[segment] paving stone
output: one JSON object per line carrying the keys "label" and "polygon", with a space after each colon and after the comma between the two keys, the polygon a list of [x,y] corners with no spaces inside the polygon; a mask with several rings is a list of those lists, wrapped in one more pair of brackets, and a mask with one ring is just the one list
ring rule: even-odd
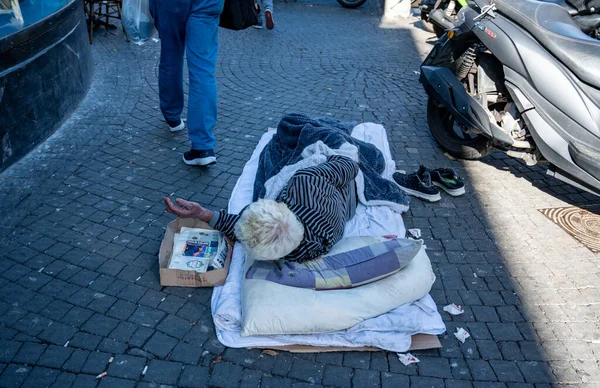
{"label": "paving stone", "polygon": [[264,376],[260,385],[261,388],[277,388],[281,387],[283,388],[292,387],[293,385],[293,380],[275,376]]}
{"label": "paving stone", "polygon": [[71,356],[73,352],[73,349],[63,346],[49,345],[36,364],[50,368],[60,369],[63,365]]}
{"label": "paving stone", "polygon": [[136,385],[135,381],[116,378],[110,376],[106,376],[101,379],[99,386],[99,388],[134,388]]}
{"label": "paving stone", "polygon": [[168,315],[160,324],[157,329],[170,336],[178,339],[182,339],[185,335],[192,327],[192,323],[183,319],[177,317],[173,315]]}
{"label": "paving stone", "polygon": [[499,380],[503,382],[524,382],[523,378],[519,369],[516,363],[511,361],[505,361],[496,360],[489,362]]}
{"label": "paving stone", "polygon": [[98,314],[94,314],[82,327],[82,330],[94,334],[101,336],[106,336],[119,324],[118,320]]}
{"label": "paving stone", "polygon": [[323,375],[322,384],[326,386],[351,387],[352,385],[352,372],[353,372],[351,368],[332,365],[326,365],[324,371]]}
{"label": "paving stone", "polygon": [[370,366],[370,352],[346,352],[344,355],[343,365],[349,367],[353,368],[357,368],[368,369]]}
{"label": "paving stone", "polygon": [[246,369],[242,377],[240,384],[240,388],[254,388],[259,386],[260,384],[263,373],[261,371]]}
{"label": "paving stone", "polygon": [[82,388],[93,388],[97,387],[98,383],[96,376],[83,374],[78,374],[73,385],[73,387]]}
{"label": "paving stone", "polygon": [[194,388],[198,388],[205,387],[208,381],[209,369],[206,367],[193,366],[189,365],[184,367],[184,369],[179,382],[179,386],[184,387]]}
{"label": "paving stone", "polygon": [[126,379],[137,379],[140,377],[143,370],[146,365],[146,359],[140,357],[136,357],[127,355],[115,355],[113,362],[109,366],[107,371],[110,376],[113,376]]}
{"label": "paving stone", "polygon": [[374,387],[376,388],[380,386],[380,372],[376,371],[356,369],[354,375],[352,378],[352,382],[353,386],[364,387]]}
{"label": "paving stone", "polygon": [[435,378],[415,376],[410,376],[410,387],[427,388],[440,388],[444,387],[444,380]]}
{"label": "paving stone", "polygon": [[81,370],[82,373],[93,374],[97,375],[105,371],[111,357],[111,354],[107,353],[99,352],[91,352]]}
{"label": "paving stone", "polygon": [[131,336],[128,341],[129,345],[136,347],[142,347],[146,342],[155,332],[154,330],[146,327],[138,327],[135,332]]}
{"label": "paving stone", "polygon": [[526,382],[531,383],[552,383],[554,379],[550,370],[548,366],[545,362],[527,361],[518,361],[517,364]]}
{"label": "paving stone", "polygon": [[[24,343],[14,357],[12,358],[12,362],[22,364],[35,365],[37,361],[45,350],[47,346],[42,344],[32,343]],[[7,349],[2,350],[4,351],[0,351],[0,357],[5,358],[1,356]],[[10,362],[10,360],[4,360],[4,362]],[[0,346],[2,346],[1,342]]]}
{"label": "paving stone", "polygon": [[89,351],[75,349],[67,361],[63,364],[63,369],[70,372],[79,373],[87,360],[88,356],[91,355]]}
{"label": "paving stone", "polygon": [[238,387],[238,386],[243,374],[243,368],[237,365],[229,363],[223,362],[215,363],[210,376],[209,385],[227,388],[230,387]]}
{"label": "paving stone", "polygon": [[126,343],[122,342],[109,338],[104,338],[99,345],[98,348],[99,351],[108,353],[117,354],[123,353],[127,350],[128,346]]}
{"label": "paving stone", "polygon": [[522,336],[517,328],[514,323],[488,323],[488,327],[495,341],[517,341],[522,340]]}
{"label": "paving stone", "polygon": [[402,387],[409,386],[409,377],[401,374],[382,372],[381,375],[381,383],[382,388],[389,388]]}
{"label": "paving stone", "polygon": [[65,372],[61,372],[57,377],[53,384],[50,386],[53,388],[71,387],[74,382],[76,378],[76,375],[71,373]]}
{"label": "paving stone", "polygon": [[419,375],[432,377],[447,378],[452,377],[450,366],[447,359],[443,358],[435,357],[419,357],[420,362],[418,365]]}
{"label": "paving stone", "polygon": [[19,350],[23,344],[19,342],[12,341],[0,340],[0,362],[9,363],[17,354]]}
{"label": "paving stone", "polygon": [[134,324],[127,322],[120,322],[114,330],[110,333],[109,337],[118,341],[127,342],[135,332],[138,328],[138,326]]}
{"label": "paving stone", "polygon": [[92,351],[96,349],[101,341],[102,337],[95,335],[82,332],[79,332],[75,334],[70,342],[70,346],[77,348],[85,349]]}
{"label": "paving stone", "polygon": [[87,322],[94,315],[93,311],[77,306],[75,306],[65,315],[61,321],[66,324],[75,327],[80,327]]}
{"label": "paving stone", "polygon": [[195,365],[199,362],[201,354],[203,350],[200,348],[188,344],[183,342],[179,342],[173,350],[170,356],[170,360],[182,362],[182,363]]}
{"label": "paving stone", "polygon": [[145,327],[154,328],[164,316],[165,314],[164,312],[158,311],[144,306],[140,306],[133,314],[128,320],[132,322]]}
{"label": "paving stone", "polygon": [[161,358],[165,358],[171,351],[177,343],[176,339],[168,336],[159,332],[155,332],[155,333],[149,340],[144,347],[145,350],[150,352]]}
{"label": "paving stone", "polygon": [[324,370],[324,365],[317,364],[304,360],[298,359],[294,359],[290,370],[287,376],[294,379],[302,380],[312,384],[320,384]]}
{"label": "paving stone", "polygon": [[36,366],[27,377],[21,386],[22,387],[33,388],[46,387],[51,385],[55,381],[58,376],[60,372],[58,370],[41,367]]}
{"label": "paving stone", "polygon": [[495,381],[496,379],[494,372],[487,361],[481,360],[467,360],[467,364],[469,365],[471,374],[475,380],[486,381]]}
{"label": "paving stone", "polygon": [[10,388],[16,387],[14,388],[20,387],[23,382],[27,377],[32,370],[32,368],[27,366],[19,365],[15,364],[11,364],[6,367],[4,371],[0,376],[0,386]]}
{"label": "paving stone", "polygon": [[149,365],[148,369],[144,377],[145,381],[163,384],[168,384],[175,385],[181,373],[182,368],[183,364],[177,362],[173,362],[160,360],[152,360]]}

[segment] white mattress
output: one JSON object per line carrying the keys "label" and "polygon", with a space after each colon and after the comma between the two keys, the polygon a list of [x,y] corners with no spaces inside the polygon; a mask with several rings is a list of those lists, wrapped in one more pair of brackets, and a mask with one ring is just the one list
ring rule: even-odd
{"label": "white mattress", "polygon": [[[214,288],[211,305],[217,336],[222,345],[235,348],[281,346],[296,344],[302,345],[355,347],[372,346],[396,352],[404,352],[410,347],[412,334],[420,333],[437,335],[445,332],[445,327],[434,303],[429,294],[415,303],[403,305],[385,314],[364,321],[348,329],[331,333],[300,335],[252,336],[241,337],[242,307],[241,294],[244,269],[244,257],[241,247],[235,247],[230,270],[225,286]],[[345,236],[379,236],[393,234],[404,237],[405,230],[401,215],[386,207],[376,206],[367,207],[359,205],[354,218],[346,224]],[[229,205],[229,212],[238,212],[252,200],[253,185],[260,153],[275,132],[271,131],[263,135],[252,156],[246,165],[232,193]],[[354,137],[374,144],[381,150],[386,160],[386,169],[382,175],[390,180],[396,167],[391,155],[385,129],[380,125],[368,123],[357,126],[352,133]]]}

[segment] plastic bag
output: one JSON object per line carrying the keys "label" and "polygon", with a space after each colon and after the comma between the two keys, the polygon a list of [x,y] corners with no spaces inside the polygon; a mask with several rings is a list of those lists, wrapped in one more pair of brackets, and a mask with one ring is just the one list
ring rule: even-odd
{"label": "plastic bag", "polygon": [[258,24],[257,8],[255,6],[255,0],[224,0],[224,8],[221,14],[219,26],[223,28],[234,30],[242,30],[254,25]]}
{"label": "plastic bag", "polygon": [[149,0],[123,0],[121,20],[124,28],[131,41],[136,44],[141,45],[153,37],[156,31],[154,25],[154,21],[149,9]]}

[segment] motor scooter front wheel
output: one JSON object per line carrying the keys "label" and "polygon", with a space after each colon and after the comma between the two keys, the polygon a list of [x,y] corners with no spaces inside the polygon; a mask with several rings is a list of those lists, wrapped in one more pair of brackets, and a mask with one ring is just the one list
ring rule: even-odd
{"label": "motor scooter front wheel", "polygon": [[428,101],[427,112],[428,122],[431,134],[438,144],[446,151],[455,158],[471,160],[477,160],[493,152],[494,148],[490,146],[490,140],[484,136],[472,133],[458,123],[450,111],[445,107],[430,97]]}
{"label": "motor scooter front wheel", "polygon": [[341,5],[346,8],[355,8],[359,7],[365,3],[367,1],[365,0],[337,0],[337,2]]}

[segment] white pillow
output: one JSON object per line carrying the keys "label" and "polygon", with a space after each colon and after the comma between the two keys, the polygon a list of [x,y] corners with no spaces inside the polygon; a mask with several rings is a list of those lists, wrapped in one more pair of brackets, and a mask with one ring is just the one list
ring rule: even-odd
{"label": "white pillow", "polygon": [[[254,279],[244,279],[242,287],[242,336],[293,334],[325,333],[347,329],[366,319],[383,314],[404,304],[413,302],[428,294],[435,280],[430,261],[423,247],[410,264],[397,273],[375,282],[352,289],[319,291],[286,286],[269,281]],[[246,270],[253,263],[246,259]]]}

